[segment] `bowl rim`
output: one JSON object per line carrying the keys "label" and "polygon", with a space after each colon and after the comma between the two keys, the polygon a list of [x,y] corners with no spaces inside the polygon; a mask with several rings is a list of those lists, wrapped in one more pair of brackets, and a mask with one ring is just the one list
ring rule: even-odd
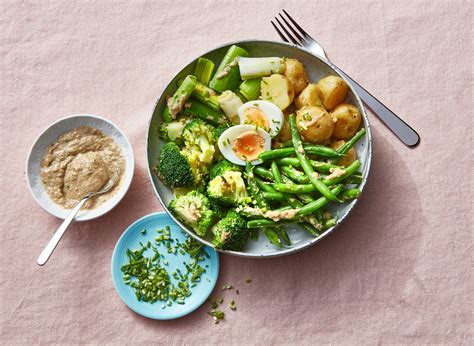
{"label": "bowl rim", "polygon": [[77,216],[74,221],[79,222],[94,220],[106,214],[116,207],[126,195],[132,183],[135,169],[135,159],[132,145],[123,131],[113,122],[101,116],[84,113],[78,114],[68,115],[57,120],[45,127],[35,139],[30,147],[26,161],[26,174],[27,185],[30,192],[37,204],[47,212],[52,215],[60,219],[64,219],[68,216],[63,217],[49,209],[36,195],[34,191],[33,191],[31,178],[28,173],[28,169],[33,151],[37,143],[45,134],[49,130],[54,126],[62,122],[68,121],[75,118],[84,117],[102,121],[112,126],[124,140],[127,146],[130,150],[131,158],[130,162],[125,163],[130,166],[130,178],[123,181],[123,191],[118,199],[115,203],[112,203],[101,212],[96,215],[91,216],[86,213],[82,214],[79,218]]}
{"label": "bowl rim", "polygon": [[[339,72],[337,67],[328,60],[325,60],[304,47],[298,46],[287,42],[262,39],[247,39],[243,40],[231,41],[219,45],[202,53],[185,64],[181,68],[165,85],[155,102],[147,126],[148,124],[145,146],[145,152],[147,163],[147,169],[150,183],[159,201],[163,208],[177,224],[181,226],[188,234],[202,243],[224,254],[228,254],[240,257],[251,258],[269,258],[282,256],[292,254],[308,248],[325,238],[330,234],[332,234],[347,217],[360,199],[362,195],[370,173],[372,158],[372,138],[370,122],[364,105],[360,97],[346,78]],[[148,145],[150,137],[150,128],[154,113],[159,102],[163,96],[164,91],[181,72],[199,57],[206,55],[216,50],[233,45],[243,44],[255,43],[270,43],[290,47],[308,54],[329,67],[334,73],[345,81],[352,92],[363,117],[366,130],[366,135],[368,140],[366,165],[367,169],[366,174],[362,182],[359,186],[361,192],[358,198],[353,200],[350,204],[346,212],[340,216],[335,226],[328,229],[319,236],[312,239],[306,243],[297,247],[290,247],[274,253],[264,254],[255,254],[235,251],[216,249],[212,243],[206,240],[201,238],[191,231],[170,212],[159,194],[153,181],[153,172],[148,159],[149,158]]]}

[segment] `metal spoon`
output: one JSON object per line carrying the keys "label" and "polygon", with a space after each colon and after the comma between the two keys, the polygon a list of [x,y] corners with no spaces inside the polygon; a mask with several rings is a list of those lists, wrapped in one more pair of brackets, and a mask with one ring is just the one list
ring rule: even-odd
{"label": "metal spoon", "polygon": [[58,244],[60,240],[74,219],[76,215],[81,208],[91,197],[106,193],[114,186],[117,180],[118,176],[118,171],[115,171],[113,176],[105,186],[100,190],[96,192],[91,192],[82,198],[75,207],[74,207],[50,240],[39,256],[37,260],[37,264],[41,266],[45,264]]}

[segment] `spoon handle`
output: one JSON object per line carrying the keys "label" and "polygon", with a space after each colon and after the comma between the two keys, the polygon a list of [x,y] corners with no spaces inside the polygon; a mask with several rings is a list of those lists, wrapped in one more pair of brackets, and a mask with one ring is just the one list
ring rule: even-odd
{"label": "spoon handle", "polygon": [[70,225],[74,219],[76,215],[83,205],[88,199],[89,196],[84,198],[72,209],[70,213],[57,230],[39,256],[37,260],[37,264],[41,266],[45,264],[58,244],[63,235]]}

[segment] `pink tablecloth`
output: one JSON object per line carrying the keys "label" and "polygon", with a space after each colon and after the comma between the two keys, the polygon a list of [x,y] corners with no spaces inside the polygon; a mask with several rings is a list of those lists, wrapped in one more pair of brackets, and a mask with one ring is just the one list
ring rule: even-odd
{"label": "pink tablecloth", "polygon": [[[161,2],[123,1],[0,1],[1,106],[1,192],[0,343],[117,343],[134,342],[263,344],[284,343],[464,343],[473,344],[472,213],[472,3],[445,1],[362,2],[282,1],[231,1]],[[374,144],[373,167],[365,195],[346,223],[326,240],[311,248],[291,256],[266,260],[250,260],[222,255],[219,285],[232,284],[240,289],[236,312],[228,312],[225,323],[213,326],[205,305],[191,315],[178,320],[163,322],[145,319],[130,311],[115,294],[110,275],[110,261],[113,248],[122,231],[135,219],[162,208],[153,193],[146,173],[145,133],[154,102],[169,79],[190,59],[223,42],[248,38],[279,39],[268,21],[284,6],[325,46],[331,58],[416,128],[422,137],[421,145],[413,151],[405,147],[372,115]],[[30,146],[41,130],[58,118],[75,113],[99,114],[111,119],[123,129],[133,144],[136,157],[135,177],[129,193],[114,211],[94,222],[76,224],[65,237],[50,262],[42,269],[35,264],[35,259],[61,221],[45,213],[32,199],[25,182],[25,161]],[[249,285],[244,282],[247,277],[254,279]]]}

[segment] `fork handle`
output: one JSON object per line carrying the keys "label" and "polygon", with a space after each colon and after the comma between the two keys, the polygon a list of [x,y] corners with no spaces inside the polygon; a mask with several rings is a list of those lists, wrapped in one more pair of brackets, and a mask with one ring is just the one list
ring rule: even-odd
{"label": "fork handle", "polygon": [[345,77],[351,84],[351,85],[362,100],[378,117],[406,146],[413,147],[419,143],[420,139],[418,133],[381,102],[372,95],[349,76],[340,69],[336,67],[337,71]]}

